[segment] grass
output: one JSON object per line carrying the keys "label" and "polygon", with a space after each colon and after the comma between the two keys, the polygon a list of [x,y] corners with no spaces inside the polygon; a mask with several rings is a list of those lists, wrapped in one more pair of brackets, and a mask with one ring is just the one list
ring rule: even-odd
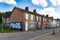
{"label": "grass", "polygon": [[[5,27],[7,28],[3,28],[3,32],[6,33],[11,32],[15,32],[17,31],[12,29]],[[0,32],[2,32],[2,27],[0,27]]]}

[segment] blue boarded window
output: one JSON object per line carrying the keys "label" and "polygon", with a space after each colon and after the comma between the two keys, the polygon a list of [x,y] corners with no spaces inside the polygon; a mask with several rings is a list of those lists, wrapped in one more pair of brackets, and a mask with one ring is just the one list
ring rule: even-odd
{"label": "blue boarded window", "polygon": [[15,29],[13,28],[18,29],[22,29],[23,25],[22,23],[18,22],[13,22],[11,23],[10,24],[10,28],[12,28]]}

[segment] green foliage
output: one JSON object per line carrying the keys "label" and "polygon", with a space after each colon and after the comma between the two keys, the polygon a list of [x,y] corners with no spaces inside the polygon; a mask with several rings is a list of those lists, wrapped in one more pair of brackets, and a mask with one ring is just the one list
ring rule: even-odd
{"label": "green foliage", "polygon": [[2,22],[2,17],[10,17],[11,12],[9,11],[10,12],[1,13],[0,11],[0,25]]}
{"label": "green foliage", "polygon": [[2,17],[0,17],[0,25],[2,22]]}
{"label": "green foliage", "polygon": [[[3,27],[3,31],[4,33],[11,32],[16,32],[16,30],[13,30],[8,27],[4,28]],[[0,27],[0,34],[2,31],[2,27]]]}
{"label": "green foliage", "polygon": [[9,12],[1,13],[0,11],[0,17],[9,17],[11,13],[10,10]]}

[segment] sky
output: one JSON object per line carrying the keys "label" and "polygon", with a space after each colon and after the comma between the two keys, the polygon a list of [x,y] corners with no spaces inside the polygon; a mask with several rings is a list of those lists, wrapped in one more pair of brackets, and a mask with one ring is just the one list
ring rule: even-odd
{"label": "sky", "polygon": [[37,13],[43,15],[47,15],[48,13],[49,17],[52,17],[52,15],[54,19],[59,18],[60,18],[60,0],[0,0],[0,12],[3,12],[12,11],[14,7],[18,7],[24,9],[25,9],[26,5],[27,6],[29,7],[29,11],[34,11],[32,10],[36,9]]}

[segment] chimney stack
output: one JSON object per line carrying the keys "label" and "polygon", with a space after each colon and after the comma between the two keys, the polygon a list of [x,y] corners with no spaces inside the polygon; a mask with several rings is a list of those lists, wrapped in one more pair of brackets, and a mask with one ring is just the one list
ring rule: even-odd
{"label": "chimney stack", "polygon": [[35,10],[34,8],[33,13],[36,13],[36,9]]}
{"label": "chimney stack", "polygon": [[57,20],[59,20],[58,17]]}
{"label": "chimney stack", "polygon": [[53,17],[51,17],[49,18],[53,20]]}
{"label": "chimney stack", "polygon": [[29,7],[25,7],[25,10],[28,11],[29,9]]}
{"label": "chimney stack", "polygon": [[47,18],[50,16],[46,15]]}

